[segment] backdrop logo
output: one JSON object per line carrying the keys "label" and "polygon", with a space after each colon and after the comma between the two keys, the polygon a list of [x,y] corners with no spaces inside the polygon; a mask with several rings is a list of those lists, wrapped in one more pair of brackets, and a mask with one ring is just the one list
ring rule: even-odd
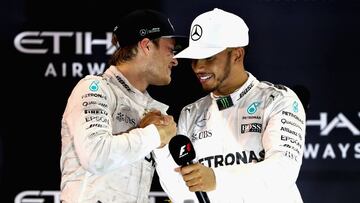
{"label": "backdrop logo", "polygon": [[51,31],[25,31],[16,35],[14,39],[14,45],[17,50],[22,53],[27,54],[44,54],[48,53],[55,54],[61,54],[64,50],[62,49],[63,45],[69,41],[73,42],[74,52],[77,55],[89,55],[93,54],[93,46],[105,46],[105,54],[110,55],[114,52],[116,48],[111,43],[112,36],[112,32],[105,33],[105,38],[101,39],[94,39],[91,32],[85,32]]}
{"label": "backdrop logo", "polygon": [[[66,31],[26,31],[18,33],[15,37],[13,42],[15,49],[22,54],[31,55],[44,55],[44,59],[30,61],[30,63],[47,63],[47,65],[43,64],[31,64],[31,66],[45,66],[44,77],[65,77],[69,75],[73,77],[82,77],[88,74],[95,75],[103,73],[106,67],[106,62],[103,61],[99,62],[87,61],[86,57],[92,56],[91,60],[94,60],[95,56],[100,56],[107,59],[116,49],[116,47],[112,45],[112,32],[106,32],[99,37],[94,35],[92,32]],[[47,57],[52,54],[54,57]],[[74,59],[77,61],[68,61]],[[97,55],[94,53],[101,53]],[[65,61],[63,61],[62,56]],[[49,61],[49,59],[54,61]]]}
{"label": "backdrop logo", "polygon": [[45,200],[52,199],[51,203],[52,202],[56,203],[60,203],[60,192],[58,191],[44,191],[34,190],[31,190],[27,191],[23,191],[18,194],[15,198],[15,199],[14,203],[34,202],[45,202]]}
{"label": "backdrop logo", "polygon": [[[319,119],[307,120],[307,129],[310,127],[319,127],[320,129],[319,133],[320,139],[315,137],[311,134],[313,130],[306,132],[307,141],[305,145],[304,152],[304,159],[329,159],[333,160],[338,159],[360,159],[360,143],[358,140],[360,133],[358,124],[360,123],[360,112],[356,112],[355,116],[350,114],[338,113],[334,116],[329,116],[327,112],[319,112]],[[338,136],[343,135],[344,131],[346,135],[352,135],[350,136]]]}
{"label": "backdrop logo", "polygon": [[[307,120],[306,124],[308,125],[306,126],[319,126],[320,128],[320,135],[322,136],[326,136],[330,134],[334,129],[339,128],[344,128],[349,130],[353,135],[358,136],[360,135],[360,132],[358,128],[354,125],[352,121],[346,117],[342,112],[338,113],[334,118],[330,118],[328,117],[328,113],[324,112],[321,112],[320,115],[319,120]],[[359,119],[354,123],[360,123],[360,112],[358,112],[358,117]]]}
{"label": "backdrop logo", "polygon": [[[29,190],[27,191],[23,191],[16,195],[14,203],[26,203],[24,202],[33,203],[41,203],[45,202],[60,203],[60,191],[45,191],[33,190]],[[160,192],[150,191],[149,197],[149,201],[150,203],[154,203],[158,200],[162,201],[160,202],[164,202],[167,201],[163,199],[168,199],[168,198],[165,192]]]}

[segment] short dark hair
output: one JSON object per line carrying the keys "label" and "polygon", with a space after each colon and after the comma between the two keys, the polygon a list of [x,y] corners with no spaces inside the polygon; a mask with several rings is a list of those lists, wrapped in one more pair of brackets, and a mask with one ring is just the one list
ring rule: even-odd
{"label": "short dark hair", "polygon": [[[113,53],[109,60],[109,65],[113,65],[115,66],[120,64],[131,60],[135,57],[138,52],[137,44],[130,45],[122,47],[119,47],[118,45],[118,41],[116,35],[113,35],[112,42],[113,45],[117,47],[116,51]],[[157,48],[159,45],[159,38],[153,40],[151,40],[155,45]]]}

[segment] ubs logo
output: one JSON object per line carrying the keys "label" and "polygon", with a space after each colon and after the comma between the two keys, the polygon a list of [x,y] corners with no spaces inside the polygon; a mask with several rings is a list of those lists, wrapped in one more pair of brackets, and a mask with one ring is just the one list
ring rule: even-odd
{"label": "ubs logo", "polygon": [[192,29],[191,32],[191,39],[194,41],[196,41],[200,39],[202,35],[203,31],[200,25],[196,24],[195,24]]}

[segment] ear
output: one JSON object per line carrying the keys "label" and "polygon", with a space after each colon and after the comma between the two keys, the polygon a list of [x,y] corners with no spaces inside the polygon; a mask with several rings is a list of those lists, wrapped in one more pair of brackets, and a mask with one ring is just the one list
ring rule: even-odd
{"label": "ear", "polygon": [[238,62],[243,62],[243,61],[245,54],[245,49],[242,47],[237,47],[239,48],[234,48],[233,52],[235,56],[235,61]]}
{"label": "ear", "polygon": [[144,38],[140,41],[139,41],[138,45],[141,50],[146,53],[150,50],[151,42],[151,40],[147,38]]}

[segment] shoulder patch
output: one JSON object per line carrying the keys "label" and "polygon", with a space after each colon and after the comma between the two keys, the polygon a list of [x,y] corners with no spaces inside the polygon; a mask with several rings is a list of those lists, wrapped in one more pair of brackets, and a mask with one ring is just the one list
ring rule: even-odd
{"label": "shoulder patch", "polygon": [[285,85],[279,84],[274,84],[270,82],[266,81],[261,81],[262,84],[266,84],[262,86],[265,87],[267,85],[268,87],[272,87],[276,89],[277,90],[283,90],[287,92],[288,90],[288,89]]}
{"label": "shoulder patch", "polygon": [[287,90],[286,86],[279,84],[275,84],[274,87],[278,89],[287,91]]}
{"label": "shoulder patch", "polygon": [[205,103],[211,103],[211,99],[209,95],[207,95],[205,96],[200,98],[196,100],[196,101],[186,105],[187,106],[183,107],[182,111],[189,112],[189,114],[192,110],[197,109],[198,109],[199,106],[203,106],[205,101]]}

